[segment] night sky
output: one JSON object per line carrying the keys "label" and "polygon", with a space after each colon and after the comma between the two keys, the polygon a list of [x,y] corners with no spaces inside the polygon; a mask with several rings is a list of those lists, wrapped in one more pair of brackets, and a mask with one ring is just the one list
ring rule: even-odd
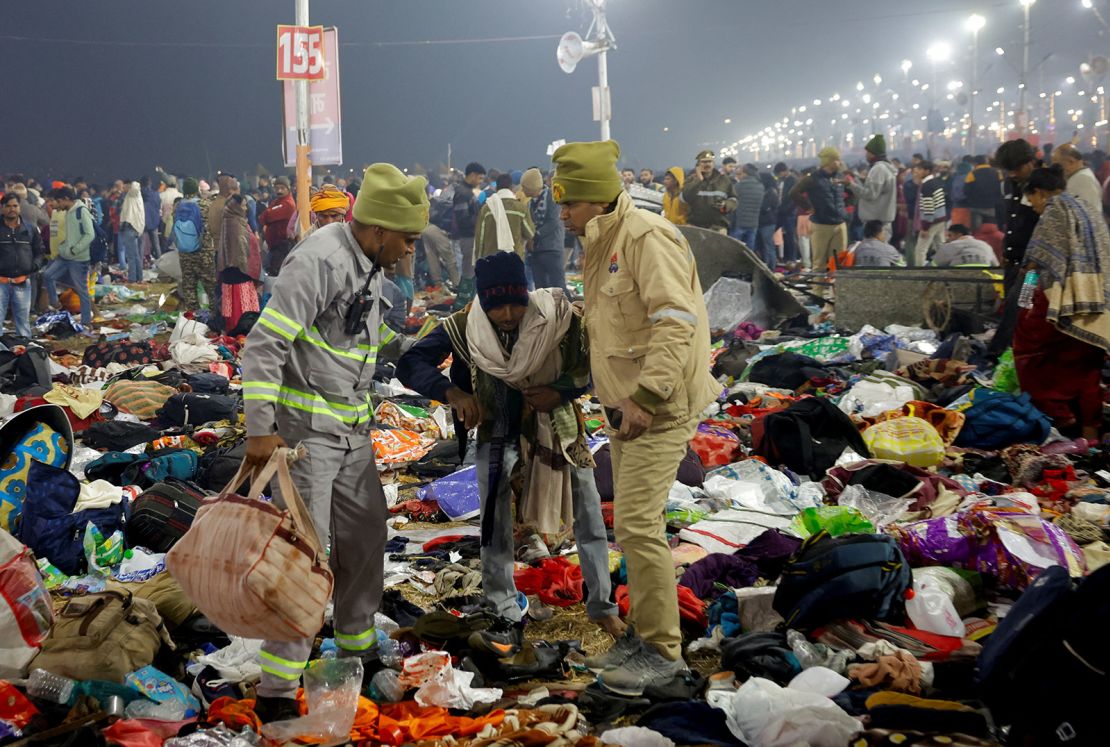
{"label": "night sky", "polygon": [[[294,0],[75,1],[35,2],[9,0],[4,3],[0,40],[6,61],[5,103],[0,109],[0,171],[24,170],[39,177],[83,175],[97,181],[148,173],[159,163],[173,173],[209,175],[218,168],[251,173],[257,164],[281,169],[281,88],[274,78],[275,24],[293,22]],[[613,137],[622,143],[623,161],[632,166],[691,165],[699,148],[726,144],[787,114],[790,107],[839,91],[849,93],[857,80],[900,76],[899,61],[909,57],[923,74],[927,69],[924,51],[933,40],[947,39],[957,54],[940,75],[966,78],[970,37],[962,22],[974,10],[988,19],[980,38],[983,88],[1017,84],[1016,75],[992,51],[1001,45],[1020,58],[1021,10],[1017,0],[1002,2],[825,0],[609,0],[609,21],[620,48],[609,55]],[[555,62],[556,39],[565,31],[586,32],[592,14],[582,0],[312,0],[311,23],[339,26],[345,169],[380,160],[433,167],[444,161],[451,142],[455,167],[475,159],[500,170],[547,164],[546,145],[556,139],[595,139],[599,130],[591,118],[590,87],[596,84],[596,61],[586,59],[572,76],[561,72]],[[1033,63],[1054,54],[1030,79],[1032,87],[1058,87],[1088,54],[1110,51],[1096,18],[1076,0],[1039,0],[1033,9]],[[460,43],[410,43],[528,36],[551,38]],[[1110,19],[1109,0],[1095,1]]]}

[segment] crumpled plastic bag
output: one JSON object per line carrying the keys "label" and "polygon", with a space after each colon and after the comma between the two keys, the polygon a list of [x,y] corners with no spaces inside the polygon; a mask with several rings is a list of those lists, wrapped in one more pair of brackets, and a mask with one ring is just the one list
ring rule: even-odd
{"label": "crumpled plastic bag", "polygon": [[790,689],[830,698],[835,697],[852,683],[849,679],[836,671],[823,666],[815,666],[805,669],[794,677],[788,685]]}
{"label": "crumpled plastic bag", "polygon": [[210,666],[218,672],[221,679],[208,682],[212,687],[228,683],[258,681],[262,673],[258,659],[263,641],[232,636],[230,644],[213,653],[200,655],[189,667],[190,672],[195,674],[205,667]]}
{"label": "crumpled plastic bag", "polygon": [[170,338],[169,349],[173,362],[179,366],[216,362],[219,358],[217,350],[209,341],[206,335],[209,331],[207,326],[197,321],[188,319],[182,314],[178,319]]}
{"label": "crumpled plastic bag", "polygon": [[1012,348],[1006,350],[1000,357],[993,375],[992,389],[1013,394],[1017,394],[1020,390]]}
{"label": "crumpled plastic bag", "polygon": [[306,738],[326,741],[348,739],[357,712],[363,677],[363,666],[360,658],[351,657],[339,659],[323,659],[312,662],[304,671],[303,678],[306,702],[308,713],[303,717],[265,724],[262,728],[263,737],[282,743],[300,738]]}
{"label": "crumpled plastic bag", "polygon": [[470,686],[474,673],[454,669],[451,665],[450,655],[443,652],[433,651],[407,658],[404,663],[400,681],[405,688],[419,687],[414,698],[420,706],[435,706],[466,710],[478,703],[493,703],[501,698],[503,690],[496,688],[474,688]]}
{"label": "crumpled plastic bag", "polygon": [[653,730],[645,727],[635,726],[628,726],[620,728],[611,729],[600,735],[602,744],[624,745],[628,747],[675,747],[675,742]]}
{"label": "crumpled plastic bag", "polygon": [[162,747],[256,747],[261,744],[261,737],[254,732],[248,727],[244,727],[242,731],[238,733],[232,731],[222,724],[214,728],[201,731],[182,737],[177,737],[167,740]]}
{"label": "crumpled plastic bag", "polygon": [[832,536],[853,533],[874,533],[876,528],[857,509],[844,506],[823,506],[816,508],[806,508],[792,520],[791,529],[804,539],[822,530],[826,531]]}
{"label": "crumpled plastic bag", "polygon": [[744,460],[726,465],[709,473],[702,487],[708,496],[729,499],[733,504],[742,507],[788,515],[794,515],[800,508],[796,503],[797,486],[783,473],[758,460]]}
{"label": "crumpled plastic bag", "polygon": [[864,487],[857,485],[850,485],[845,487],[843,491],[837,500],[838,505],[853,508],[865,517],[874,527],[881,528],[891,523],[908,510],[913,503],[912,499],[895,498],[882,493],[869,491]]}
{"label": "crumpled plastic bag", "polygon": [[751,747],[791,747],[804,743],[810,747],[842,747],[863,729],[860,722],[853,718],[827,697],[789,688],[784,688],[769,680],[753,676],[734,693],[722,690],[708,692],[707,699],[711,705],[725,711],[727,727],[739,739]]}
{"label": "crumpled plastic bag", "polygon": [[86,524],[83,540],[83,547],[90,574],[107,575],[111,567],[118,565],[124,559],[125,547],[123,532],[118,530],[105,539],[99,528],[91,521]]}
{"label": "crumpled plastic bag", "polygon": [[901,410],[906,403],[916,398],[913,388],[907,385],[892,386],[886,383],[865,380],[861,380],[852,387],[841,399],[838,405],[839,409],[849,415],[855,414],[865,418],[872,418],[890,410]]}

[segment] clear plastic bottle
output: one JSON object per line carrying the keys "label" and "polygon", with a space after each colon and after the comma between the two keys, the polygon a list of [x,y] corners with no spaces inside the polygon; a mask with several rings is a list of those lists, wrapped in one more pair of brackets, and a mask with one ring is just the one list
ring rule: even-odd
{"label": "clear plastic bottle", "polygon": [[1018,307],[1027,309],[1033,307],[1033,302],[1034,294],[1039,282],[1039,273],[1035,270],[1029,270],[1026,273],[1020,289],[1018,300]]}
{"label": "clear plastic bottle", "polygon": [[75,681],[69,678],[51,673],[41,669],[36,669],[31,672],[27,686],[27,693],[34,697],[60,704],[68,704],[73,696]]}
{"label": "clear plastic bottle", "polygon": [[383,669],[373,676],[370,687],[370,698],[380,703],[401,701],[405,692],[405,688],[400,682],[398,673],[391,669]]}
{"label": "clear plastic bottle", "polygon": [[404,658],[401,649],[399,642],[391,638],[386,638],[379,641],[378,650],[380,661],[387,667],[394,669],[400,669]]}

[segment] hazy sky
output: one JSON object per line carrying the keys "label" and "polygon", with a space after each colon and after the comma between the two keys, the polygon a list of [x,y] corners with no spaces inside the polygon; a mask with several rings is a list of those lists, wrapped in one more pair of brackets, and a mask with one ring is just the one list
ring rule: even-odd
{"label": "hazy sky", "polygon": [[[38,176],[83,174],[97,180],[148,172],[158,163],[175,173],[202,174],[220,168],[243,172],[261,163],[274,170],[281,167],[281,87],[274,79],[274,25],[293,22],[294,0],[55,0],[51,2],[4,0],[0,39],[7,65],[5,106],[0,107],[0,171],[26,170]],[[630,166],[690,165],[700,147],[730,142],[788,113],[790,107],[839,91],[849,93],[857,80],[900,77],[899,62],[908,56],[926,76],[925,50],[935,39],[948,39],[962,58],[940,74],[965,78],[970,35],[961,26],[972,9],[988,18],[980,43],[985,85],[1016,85],[1016,75],[992,53],[1001,44],[1019,59],[1021,9],[1017,1],[917,0],[609,0],[609,20],[620,48],[608,56],[613,104],[612,132]],[[596,83],[596,62],[588,59],[570,76],[555,64],[556,37],[571,29],[585,35],[591,15],[582,0],[312,0],[311,23],[339,26],[345,169],[380,160],[433,165],[446,160],[447,143],[452,142],[455,166],[474,159],[501,170],[546,163],[545,148],[553,139],[597,139],[598,128],[591,118],[590,87]],[[1076,0],[1041,0],[1033,7],[1033,62],[1055,53],[1041,69],[1050,86],[1059,86],[1088,54],[1110,50],[1094,16]],[[410,43],[548,35],[554,38],[466,43]],[[1110,0],[1096,1],[1110,18]]]}

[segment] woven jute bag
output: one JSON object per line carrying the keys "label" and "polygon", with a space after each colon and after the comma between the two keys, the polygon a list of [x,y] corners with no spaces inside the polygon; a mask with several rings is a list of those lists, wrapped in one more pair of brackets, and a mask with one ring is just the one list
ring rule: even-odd
{"label": "woven jute bag", "polygon": [[[322,627],[334,580],[313,523],[301,497],[290,478],[289,463],[296,455],[291,449],[277,449],[265,467],[255,473],[246,498],[233,492],[251,475],[243,464],[223,491],[200,508],[189,530],[166,555],[166,566],[199,610],[214,624],[228,635],[275,641],[294,641],[315,636]],[[275,475],[285,509],[255,497]]]}

